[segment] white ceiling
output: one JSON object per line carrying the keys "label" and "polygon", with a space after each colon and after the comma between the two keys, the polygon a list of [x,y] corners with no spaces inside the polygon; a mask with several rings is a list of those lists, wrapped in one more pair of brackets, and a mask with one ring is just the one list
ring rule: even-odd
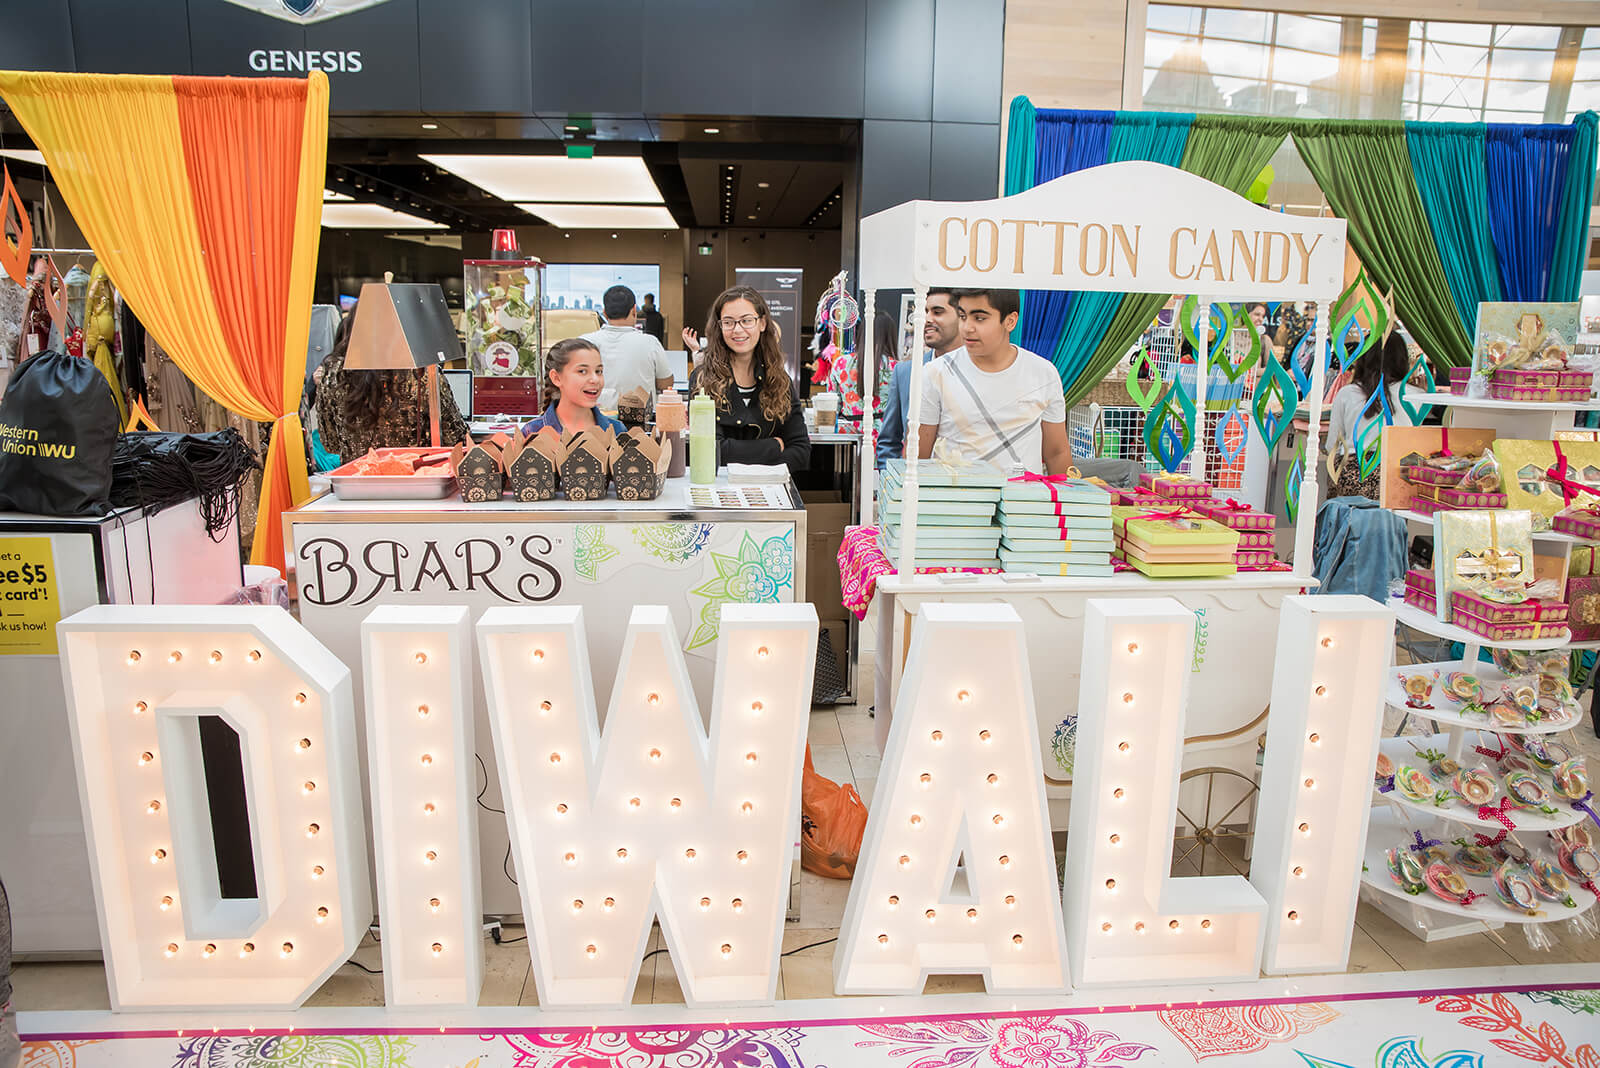
{"label": "white ceiling", "polygon": [[417,229],[440,230],[447,229],[446,225],[421,217],[396,211],[376,204],[358,203],[325,202],[322,211],[322,227],[333,229]]}
{"label": "white ceiling", "polygon": [[598,229],[675,230],[680,227],[668,209],[661,205],[528,203],[519,201],[518,207],[540,217],[553,226],[570,229]]}
{"label": "white ceiling", "polygon": [[548,155],[529,156],[507,155],[441,155],[423,154],[420,158],[464,179],[503,200],[513,202],[536,201],[545,203],[662,204],[663,199],[642,158],[609,156],[580,159]]}

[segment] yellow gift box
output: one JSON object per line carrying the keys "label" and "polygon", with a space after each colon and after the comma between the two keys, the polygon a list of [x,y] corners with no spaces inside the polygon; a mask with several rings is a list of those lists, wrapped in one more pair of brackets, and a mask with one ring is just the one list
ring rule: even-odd
{"label": "yellow gift box", "polygon": [[[1525,509],[1532,514],[1534,531],[1548,530],[1555,514],[1570,505],[1600,501],[1600,443],[1576,441],[1557,442],[1522,439],[1496,439],[1491,448],[1500,467],[1503,488],[1509,509]],[[1594,487],[1593,494],[1579,492],[1570,502],[1564,494],[1562,485],[1548,474],[1558,465],[1557,444],[1567,464],[1565,478],[1569,483]]]}

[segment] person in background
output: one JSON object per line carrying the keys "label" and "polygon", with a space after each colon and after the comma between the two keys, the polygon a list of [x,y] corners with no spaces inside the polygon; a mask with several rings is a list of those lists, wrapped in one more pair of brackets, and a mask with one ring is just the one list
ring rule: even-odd
{"label": "person in background", "polygon": [[656,392],[672,388],[673,375],[661,342],[637,329],[638,313],[634,292],[626,286],[617,285],[605,290],[602,303],[606,324],[596,331],[583,335],[601,354],[612,387],[620,398],[635,390],[642,389],[650,397],[645,409],[652,411]]}
{"label": "person in background", "polygon": [[[913,361],[906,359],[896,365],[891,377],[890,389],[876,446],[876,461],[880,470],[889,459],[905,456],[906,421],[909,410],[910,382]],[[960,326],[952,291],[948,289],[930,289],[926,296],[923,338],[925,346],[923,361],[944,356],[960,347]]]}
{"label": "person in background", "polygon": [[1357,445],[1358,427],[1375,417],[1381,418],[1382,402],[1380,391],[1387,391],[1394,426],[1411,426],[1412,422],[1400,400],[1400,386],[1411,366],[1409,350],[1404,338],[1396,331],[1356,359],[1350,382],[1339,390],[1332,400],[1325,447],[1332,463],[1338,466],[1338,474],[1329,497],[1361,496],[1377,500],[1380,472],[1376,470],[1366,478],[1360,478]]}
{"label": "person in background", "polygon": [[[419,448],[431,445],[431,427],[425,370],[345,370],[346,354],[354,334],[358,308],[353,308],[342,325],[334,347],[319,369],[321,377],[316,402],[318,429],[324,450],[338,454],[346,464],[375,448]],[[469,430],[450,388],[441,379],[439,391],[440,446],[449,447],[465,439]]]}
{"label": "person in background", "polygon": [[664,317],[656,307],[654,294],[648,293],[643,296],[639,316],[644,333],[655,338],[659,344],[664,346],[665,334],[665,322]]}
{"label": "person in background", "polygon": [[[810,458],[810,442],[796,385],[787,374],[775,324],[771,322],[768,306],[759,293],[748,286],[735,286],[724,291],[713,303],[706,325],[707,346],[689,376],[689,394],[704,390],[716,404],[719,464],[786,464],[792,474],[807,470]],[[684,334],[686,345],[692,353],[699,349],[699,339],[686,327]]]}
{"label": "person in background", "polygon": [[1010,476],[1017,467],[1032,473],[1065,474],[1074,462],[1067,433],[1065,399],[1061,378],[1053,363],[1010,342],[1009,335],[1019,319],[1020,299],[1016,290],[961,289],[954,292],[963,346],[931,362],[925,373],[920,425],[919,457],[931,458],[938,444],[945,459],[990,466]]}
{"label": "person in background", "polygon": [[[1274,337],[1268,325],[1268,310],[1265,303],[1255,302],[1247,305],[1247,313],[1251,321],[1261,337],[1262,349],[1262,360],[1278,358]],[[1248,351],[1248,340],[1245,340],[1243,351]]]}
{"label": "person in background", "polygon": [[618,435],[627,432],[624,424],[598,410],[596,406],[606,383],[603,355],[597,345],[587,337],[564,339],[551,346],[546,356],[542,412],[540,417],[524,425],[523,432],[530,435],[549,427],[559,434],[593,428],[609,429]]}

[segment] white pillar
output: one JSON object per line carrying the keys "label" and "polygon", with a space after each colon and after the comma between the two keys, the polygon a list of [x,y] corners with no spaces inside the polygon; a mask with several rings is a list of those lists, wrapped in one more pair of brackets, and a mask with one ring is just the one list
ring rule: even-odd
{"label": "white pillar", "polygon": [[913,335],[912,362],[909,386],[909,403],[905,421],[908,452],[903,490],[902,537],[900,559],[896,567],[902,576],[913,576],[918,509],[920,437],[925,344],[923,335],[928,287],[925,283],[913,286],[912,331]]}
{"label": "white pillar", "polygon": [[[1199,303],[1201,322],[1198,333],[1199,346],[1196,352],[1195,425],[1191,426],[1193,445],[1189,466],[1191,475],[1198,480],[1204,481],[1206,477],[1205,446],[1206,412],[1206,395],[1212,338],[1210,326],[1211,303],[1209,298],[1201,297]],[[1181,362],[1179,368],[1180,373],[1179,384],[1181,389]]]}
{"label": "white pillar", "polygon": [[860,453],[858,460],[860,483],[860,505],[858,512],[862,525],[871,526],[873,521],[876,427],[878,415],[874,405],[875,379],[875,335],[876,291],[873,287],[864,290],[861,316],[863,326],[860,332],[861,372],[861,391],[863,410]]}
{"label": "white pillar", "polygon": [[[1332,309],[1332,302],[1314,301],[1312,305],[1316,319],[1310,396],[1308,400],[1308,438],[1298,511],[1296,517],[1294,572],[1299,577],[1308,578],[1312,570],[1312,548],[1318,500],[1317,469],[1318,465],[1325,380],[1325,352],[1328,341],[1328,318]],[[1295,405],[1286,403],[1285,418],[1291,418]]]}

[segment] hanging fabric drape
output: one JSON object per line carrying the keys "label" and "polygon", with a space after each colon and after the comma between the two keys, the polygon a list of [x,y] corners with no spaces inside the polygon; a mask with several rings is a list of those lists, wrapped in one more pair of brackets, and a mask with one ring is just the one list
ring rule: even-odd
{"label": "hanging fabric drape", "polygon": [[[1082,380],[1101,340],[1123,300],[1123,294],[1112,291],[1081,291],[1076,293],[1068,307],[1059,341],[1053,351],[1035,350],[1051,358],[1068,387]],[[1107,162],[1148,161],[1174,166],[1180,165],[1194,115],[1190,114],[1119,112],[1112,130]]]}
{"label": "hanging fabric drape", "polygon": [[328,82],[319,71],[305,79],[246,79],[0,72],[0,93],[42,153],[69,209],[127,301],[163,349],[206,394],[245,419],[273,423],[252,554],[254,561],[283,568],[282,511],[308,496],[302,431],[298,415],[318,246],[327,143]]}
{"label": "hanging fabric drape", "polygon": [[1438,366],[1459,366],[1470,362],[1470,339],[1458,313],[1416,184],[1410,178],[1412,165],[1405,128],[1400,122],[1324,121],[1304,124],[1294,135],[1297,148],[1335,213],[1347,220],[1349,243],[1380,290],[1393,290],[1396,312],[1420,345]]}
{"label": "hanging fabric drape", "polygon": [[[1047,110],[1037,113],[1034,133],[1035,151],[1033,170],[1034,186],[1070,173],[1106,163],[1114,116],[1111,111],[1063,111]],[[1053,352],[1063,330],[1068,308],[1074,299],[1074,292],[1065,290],[1026,291],[1017,329],[1013,333],[1013,341],[1025,349],[1048,356]]]}
{"label": "hanging fabric drape", "polygon": [[1490,228],[1497,255],[1505,300],[1517,302],[1542,301],[1548,292],[1552,256],[1554,252],[1573,137],[1573,127],[1549,125],[1534,126],[1490,124],[1486,133],[1486,182]]}
{"label": "hanging fabric drape", "polygon": [[[1243,195],[1290,133],[1290,120],[1267,117],[1228,117],[1197,114],[1190,125],[1180,168]],[[1157,294],[1126,294],[1108,328],[1078,377],[1065,383],[1066,401],[1069,408],[1082,399],[1116,364],[1152,322],[1169,295]],[[1203,280],[1197,280],[1196,289],[1204,289]]]}
{"label": "hanging fabric drape", "polygon": [[1027,96],[1018,94],[1010,104],[1007,131],[1007,144],[1004,177],[1004,195],[1009,196],[1032,187],[1035,183],[1033,170],[1035,153],[1036,110]]}
{"label": "hanging fabric drape", "polygon": [[1502,300],[1499,270],[1489,224],[1486,187],[1485,126],[1479,123],[1406,122],[1405,127],[1408,152],[1415,184],[1427,217],[1433,239],[1460,322],[1469,336],[1475,328],[1478,302]]}
{"label": "hanging fabric drape", "polygon": [[1564,188],[1561,213],[1552,261],[1547,299],[1556,302],[1570,302],[1579,300],[1582,275],[1587,266],[1590,237],[1591,211],[1595,186],[1597,119],[1595,112],[1586,111],[1574,117],[1572,143],[1568,158],[1568,176]]}

